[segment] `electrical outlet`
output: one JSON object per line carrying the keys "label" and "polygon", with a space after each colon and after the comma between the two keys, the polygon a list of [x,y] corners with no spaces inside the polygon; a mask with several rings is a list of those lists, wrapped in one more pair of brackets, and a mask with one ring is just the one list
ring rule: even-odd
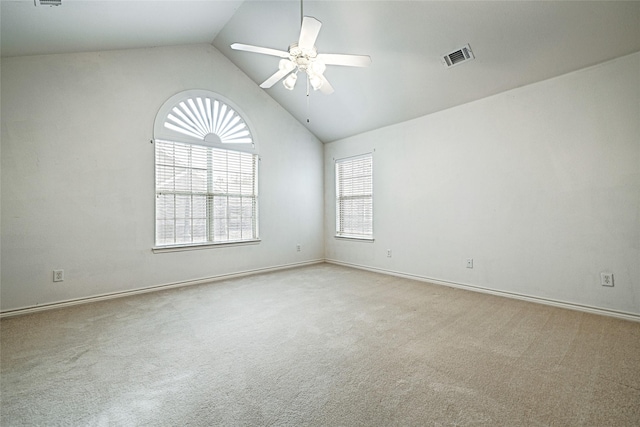
{"label": "electrical outlet", "polygon": [[614,282],[613,273],[601,272],[601,285],[604,286],[612,287],[614,286]]}
{"label": "electrical outlet", "polygon": [[473,267],[473,260],[472,258],[468,258],[467,260],[466,258],[466,268],[468,268],[472,269]]}
{"label": "electrical outlet", "polygon": [[55,282],[59,282],[64,281],[64,270],[53,270],[53,281]]}
{"label": "electrical outlet", "polygon": [[301,246],[302,245],[298,244],[296,246],[296,251],[299,252],[301,251]]}
{"label": "electrical outlet", "polygon": [[388,258],[392,257],[392,253],[391,249],[387,249],[387,257],[390,257]]}

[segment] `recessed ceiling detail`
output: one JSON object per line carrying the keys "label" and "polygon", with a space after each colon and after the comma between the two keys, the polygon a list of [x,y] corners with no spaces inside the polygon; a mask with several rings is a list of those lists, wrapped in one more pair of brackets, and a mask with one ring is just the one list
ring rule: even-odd
{"label": "recessed ceiling detail", "polygon": [[475,57],[468,43],[467,45],[466,45],[447,54],[443,56],[442,61],[445,66],[449,68],[467,61],[473,60]]}

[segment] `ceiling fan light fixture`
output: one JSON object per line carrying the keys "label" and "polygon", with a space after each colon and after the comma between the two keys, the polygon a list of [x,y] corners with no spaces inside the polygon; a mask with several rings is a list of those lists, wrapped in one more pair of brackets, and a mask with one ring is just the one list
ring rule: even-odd
{"label": "ceiling fan light fixture", "polygon": [[315,61],[311,62],[310,67],[309,67],[313,73],[318,75],[322,75],[326,69],[326,66],[322,61],[318,60],[313,60]]}
{"label": "ceiling fan light fixture", "polygon": [[352,67],[365,67],[371,64],[371,57],[364,55],[338,54],[319,54],[315,45],[322,23],[311,16],[302,16],[302,21],[299,40],[291,44],[287,51],[238,43],[230,44],[231,49],[274,56],[281,58],[276,72],[260,84],[261,88],[266,89],[270,88],[277,82],[284,78],[283,83],[286,89],[293,90],[297,79],[297,73],[301,71],[307,74],[307,96],[309,86],[313,86],[313,90],[320,90],[323,94],[328,95],[334,92],[333,87],[323,74],[328,64]]}
{"label": "ceiling fan light fixture", "polygon": [[317,90],[321,88],[324,82],[323,81],[319,76],[314,74],[310,74],[309,77],[309,82],[314,90]]}
{"label": "ceiling fan light fixture", "polygon": [[295,86],[297,79],[297,73],[291,73],[283,82],[284,87],[288,90],[293,90]]}

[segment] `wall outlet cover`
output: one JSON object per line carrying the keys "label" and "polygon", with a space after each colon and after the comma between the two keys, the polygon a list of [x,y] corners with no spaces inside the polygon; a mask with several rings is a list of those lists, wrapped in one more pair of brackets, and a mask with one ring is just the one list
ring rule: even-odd
{"label": "wall outlet cover", "polygon": [[600,277],[601,275],[601,285],[604,286],[613,287],[614,285],[614,280],[613,273],[601,272]]}

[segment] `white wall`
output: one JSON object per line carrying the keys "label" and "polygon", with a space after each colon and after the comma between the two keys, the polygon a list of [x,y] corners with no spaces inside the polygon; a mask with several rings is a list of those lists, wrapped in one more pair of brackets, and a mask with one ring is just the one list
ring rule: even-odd
{"label": "white wall", "polygon": [[[610,62],[417,119],[327,144],[325,148],[325,247],[327,259],[365,267],[636,314],[640,314],[640,52]],[[334,159],[374,151],[374,243],[362,243],[335,239]],[[600,285],[600,271],[614,272],[615,287],[607,288]],[[465,258],[474,258],[474,269],[465,269]],[[392,249],[392,258],[387,258],[386,249]]]}
{"label": "white wall", "polygon": [[[213,47],[202,45],[176,47],[1,59],[1,256],[0,309],[6,310],[324,258],[394,272],[640,314],[640,53],[408,122],[327,144],[324,149],[324,213],[322,195],[322,144]],[[254,127],[260,151],[261,244],[153,255],[153,146],[150,142],[156,110],[173,94],[192,87],[216,91],[238,105]],[[334,239],[333,159],[375,150],[375,243],[360,243]],[[599,285],[599,271],[614,272],[617,286],[608,289]],[[52,269],[65,269],[65,282],[52,283]],[[474,269],[465,269],[464,259],[474,257]],[[295,252],[295,244],[302,243],[302,252]],[[386,258],[386,249],[392,249],[393,258]]]}
{"label": "white wall", "polygon": [[[3,58],[1,66],[1,101],[2,115],[1,310],[6,310],[251,270],[323,259],[323,145],[211,45],[188,46],[91,53]],[[151,142],[154,118],[163,101],[185,89],[204,89],[214,91],[233,101],[252,124],[260,153],[260,244],[155,254],[151,250],[154,244],[154,148]],[[65,269],[65,282],[52,283],[52,269]],[[302,252],[296,252],[296,243],[302,244]]]}

